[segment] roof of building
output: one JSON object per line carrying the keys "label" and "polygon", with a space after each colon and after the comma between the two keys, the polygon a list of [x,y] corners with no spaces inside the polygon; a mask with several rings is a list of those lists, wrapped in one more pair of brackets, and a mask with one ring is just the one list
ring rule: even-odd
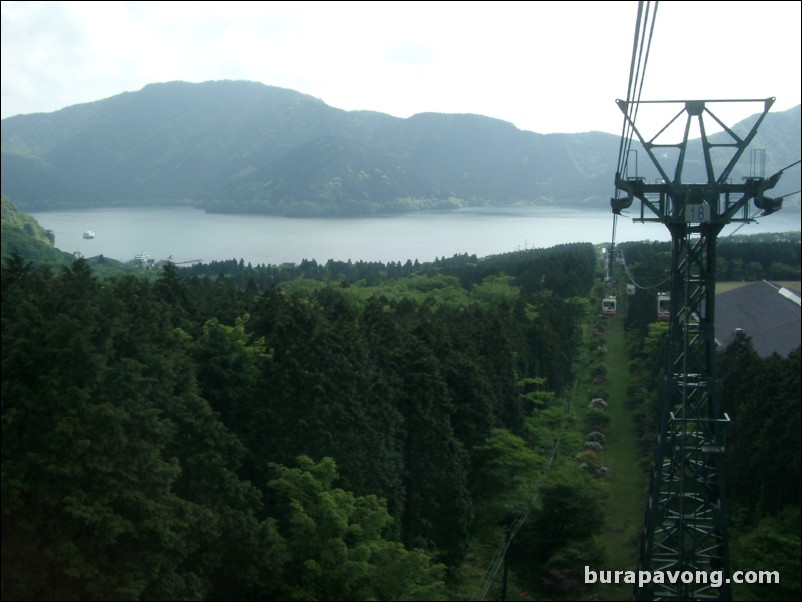
{"label": "roof of building", "polygon": [[762,357],[768,357],[775,352],[784,357],[800,346],[802,337],[801,302],[799,294],[767,281],[756,282],[716,295],[716,316],[715,323],[716,341],[721,347],[729,344],[737,329],[742,329],[747,336],[751,337],[754,350]]}

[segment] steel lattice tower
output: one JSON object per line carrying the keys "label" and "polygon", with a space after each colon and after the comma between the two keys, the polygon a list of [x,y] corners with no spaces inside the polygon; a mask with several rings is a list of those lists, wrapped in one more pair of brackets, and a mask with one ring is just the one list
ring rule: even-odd
{"label": "steel lattice tower", "polygon": [[[616,189],[626,196],[610,200],[614,214],[632,206],[633,200],[640,199],[640,217],[634,220],[663,222],[671,233],[671,308],[663,388],[660,404],[659,428],[650,478],[647,509],[641,543],[639,569],[647,571],[721,571],[725,580],[729,574],[724,476],[725,428],[729,419],[720,402],[717,386],[715,331],[716,238],[727,223],[749,221],[750,200],[765,216],[781,208],[782,200],[763,195],[777,184],[782,172],[769,178],[751,175],[738,184],[729,182],[730,175],[755,135],[775,98],[757,100],[651,101],[681,106],[677,115],[651,140],[644,140],[630,116],[636,102],[616,101],[661,177],[649,184],[642,178],[616,176]],[[689,583],[650,584],[634,591],[637,600],[680,600],[731,599],[730,585],[715,588],[696,579]],[[708,105],[726,102],[762,102],[763,111],[744,138],[737,135],[712,112]],[[706,181],[690,184],[682,182],[691,125],[698,124]],[[681,123],[685,118],[683,141],[672,144],[660,144],[655,141],[670,126]],[[705,118],[713,118],[724,130],[725,143],[711,143],[705,129]],[[677,159],[673,174],[669,174],[660,161],[672,153]],[[722,172],[714,174],[716,164]]]}

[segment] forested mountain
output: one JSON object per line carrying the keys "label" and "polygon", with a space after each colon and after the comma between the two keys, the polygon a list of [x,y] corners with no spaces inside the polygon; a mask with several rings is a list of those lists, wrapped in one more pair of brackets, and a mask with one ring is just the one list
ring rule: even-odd
{"label": "forested mountain", "polygon": [[4,258],[15,252],[31,261],[53,265],[66,265],[68,255],[54,248],[54,235],[50,232],[44,230],[34,218],[18,210],[6,196],[2,194],[2,216],[0,224],[2,228],[2,234],[0,238],[1,250],[0,256]]}
{"label": "forested mountain", "polygon": [[[2,188],[24,211],[119,204],[189,202],[218,212],[256,212],[300,216],[323,215],[363,215],[431,208],[450,208],[469,205],[537,203],[604,204],[611,193],[619,142],[616,136],[597,132],[543,135],[519,130],[509,123],[479,115],[419,114],[404,120],[370,111],[342,111],[299,92],[242,81],[219,81],[196,84],[177,82],[150,85],[139,91],[48,113],[17,116],[2,121]],[[767,168],[769,174],[800,158],[800,107],[768,117],[753,146],[768,149]]]}

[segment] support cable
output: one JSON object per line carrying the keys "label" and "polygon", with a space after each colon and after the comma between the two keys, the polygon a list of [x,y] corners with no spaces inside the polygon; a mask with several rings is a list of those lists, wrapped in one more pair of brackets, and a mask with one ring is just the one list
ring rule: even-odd
{"label": "support cable", "polygon": [[[627,93],[627,113],[634,107],[631,118],[628,114],[624,116],[617,165],[617,174],[626,174],[628,169],[628,159],[634,135],[634,124],[636,119],[639,102],[631,102],[635,99],[640,100],[645,80],[645,73],[649,56],[659,2],[654,2],[654,9],[650,21],[651,3],[640,1],[638,6]],[[612,274],[614,267],[614,260],[616,240],[617,220],[618,214],[613,212],[612,238],[608,256],[607,276],[609,282],[613,282]],[[617,187],[615,194],[617,199],[621,192]],[[648,39],[646,36],[648,23]]]}
{"label": "support cable", "polygon": [[670,279],[670,276],[663,277],[661,281],[653,285],[647,285],[639,283],[635,278],[631,272],[625,258],[623,250],[620,253],[623,269],[629,280],[636,288],[643,290],[657,289],[659,287]]}

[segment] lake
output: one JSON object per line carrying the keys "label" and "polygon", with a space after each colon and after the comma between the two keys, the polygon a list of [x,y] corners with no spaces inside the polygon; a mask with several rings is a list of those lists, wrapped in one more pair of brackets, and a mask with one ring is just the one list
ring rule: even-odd
{"label": "lake", "polygon": [[[80,252],[85,258],[100,255],[124,261],[132,260],[138,253],[148,253],[151,258],[180,262],[240,259],[252,264],[300,263],[302,259],[354,261],[404,262],[408,259],[426,262],[463,253],[474,254],[480,257],[530,248],[544,248],[572,242],[609,243],[612,237],[612,215],[608,207],[588,211],[539,207],[466,209],[454,211],[365,218],[289,218],[270,216],[211,214],[189,207],[131,207],[42,212],[32,214],[42,227],[54,232],[58,249],[68,252]],[[619,217],[615,242],[647,240],[669,241],[671,236],[661,223],[633,223],[631,219]],[[793,210],[783,216],[783,211],[738,229],[739,234],[800,231],[800,212]],[[721,237],[735,231],[740,224],[726,226]],[[95,239],[82,239],[82,233],[88,230],[95,232]]]}

